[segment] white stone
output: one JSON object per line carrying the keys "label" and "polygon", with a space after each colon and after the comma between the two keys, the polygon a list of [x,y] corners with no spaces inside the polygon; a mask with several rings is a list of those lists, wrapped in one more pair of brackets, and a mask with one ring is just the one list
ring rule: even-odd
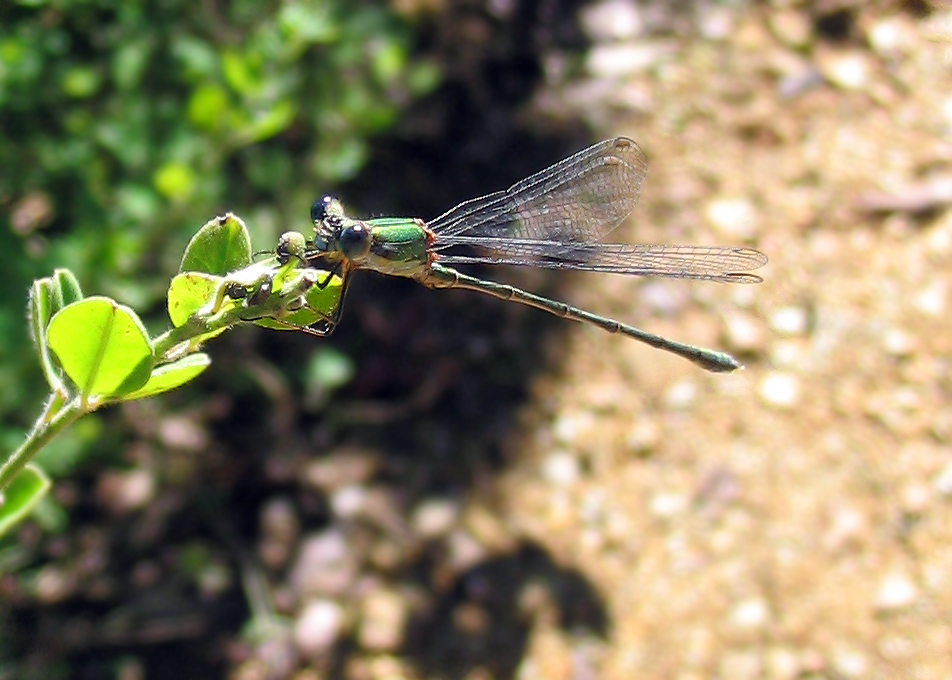
{"label": "white stone", "polygon": [[753,204],[745,198],[737,197],[721,197],[708,203],[705,212],[708,221],[715,230],[722,236],[734,239],[747,239],[753,237],[757,231],[757,215]]}
{"label": "white stone", "polygon": [[671,385],[665,392],[663,397],[664,402],[668,409],[682,411],[689,410],[693,407],[697,400],[698,394],[698,386],[691,380],[682,380]]}
{"label": "white stone", "polygon": [[915,583],[903,573],[893,573],[885,576],[880,583],[876,594],[875,603],[876,608],[883,611],[892,611],[904,608],[914,603],[918,596],[918,589]]}
{"label": "white stone", "polygon": [[344,613],[340,606],[333,601],[325,600],[316,600],[307,604],[296,621],[294,628],[294,640],[298,647],[305,655],[313,656],[329,650],[337,641],[341,633],[344,622]]}
{"label": "white stone", "polygon": [[732,609],[730,613],[729,618],[732,624],[739,628],[748,629],[760,629],[764,627],[770,618],[770,612],[766,602],[760,598],[751,598],[737,603]]}
{"label": "white stone", "polygon": [[772,329],[779,334],[787,336],[801,336],[806,333],[808,326],[808,315],[804,308],[796,306],[785,306],[774,311],[770,316],[769,322]]}
{"label": "white stone", "polygon": [[446,535],[458,522],[460,511],[460,506],[458,502],[448,499],[428,499],[419,505],[414,512],[411,521],[415,533],[424,538],[430,539]]}
{"label": "white stone", "polygon": [[759,394],[763,402],[770,406],[784,409],[793,407],[798,403],[800,396],[800,382],[796,376],[788,373],[771,372],[764,377],[759,386]]}
{"label": "white stone", "polygon": [[360,515],[366,507],[367,495],[367,491],[363,486],[357,485],[349,485],[341,488],[333,492],[330,497],[330,505],[336,515],[343,518],[352,518]]}
{"label": "white stone", "polygon": [[644,23],[637,4],[632,0],[604,0],[584,7],[579,14],[579,21],[584,32],[594,43],[636,38],[644,32]]}
{"label": "white stone", "polygon": [[579,465],[577,459],[571,454],[567,452],[555,452],[547,457],[542,466],[542,473],[544,478],[554,486],[566,488],[572,486],[578,481],[579,475]]}

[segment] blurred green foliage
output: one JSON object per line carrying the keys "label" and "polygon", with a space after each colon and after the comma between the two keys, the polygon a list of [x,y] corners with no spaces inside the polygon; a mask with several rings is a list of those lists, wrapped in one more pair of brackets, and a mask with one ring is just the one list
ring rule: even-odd
{"label": "blurred green foliage", "polygon": [[30,347],[24,312],[30,281],[59,267],[71,268],[89,293],[110,295],[142,312],[152,308],[160,324],[163,296],[189,236],[210,217],[230,209],[248,218],[256,247],[267,247],[285,228],[305,229],[306,208],[325,187],[355,176],[366,159],[369,138],[393,126],[402,108],[437,84],[438,74],[432,64],[412,59],[413,31],[384,4],[344,0],[195,2],[119,2],[115,0],[11,0],[0,4],[0,261],[5,280],[0,290],[0,385],[0,411],[5,428],[30,422],[38,411],[43,378]]}

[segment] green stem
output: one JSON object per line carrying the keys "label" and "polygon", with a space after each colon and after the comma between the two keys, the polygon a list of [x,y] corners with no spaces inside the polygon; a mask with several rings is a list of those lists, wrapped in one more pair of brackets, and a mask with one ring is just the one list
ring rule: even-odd
{"label": "green stem", "polygon": [[17,474],[21,471],[50,440],[64,430],[88,412],[82,408],[80,397],[76,398],[61,408],[50,419],[50,410],[59,403],[55,395],[51,395],[46,408],[23,443],[0,467],[0,491],[8,487]]}

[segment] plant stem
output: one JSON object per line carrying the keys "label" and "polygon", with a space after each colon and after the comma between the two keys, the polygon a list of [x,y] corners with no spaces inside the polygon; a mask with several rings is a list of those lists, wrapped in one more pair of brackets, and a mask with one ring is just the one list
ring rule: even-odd
{"label": "plant stem", "polygon": [[8,487],[16,476],[50,440],[88,412],[81,407],[81,401],[78,397],[59,409],[50,420],[49,412],[58,402],[55,395],[51,395],[47,407],[37,420],[33,428],[22,444],[0,467],[0,491]]}

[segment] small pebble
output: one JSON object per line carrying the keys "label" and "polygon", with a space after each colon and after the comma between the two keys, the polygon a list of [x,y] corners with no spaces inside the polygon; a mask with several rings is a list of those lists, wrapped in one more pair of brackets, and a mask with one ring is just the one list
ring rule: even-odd
{"label": "small pebble", "polygon": [[829,52],[818,57],[817,61],[821,71],[828,81],[845,90],[859,91],[868,88],[870,77],[870,66],[866,54],[859,52]]}
{"label": "small pebble", "polygon": [[576,457],[569,453],[565,452],[557,452],[548,456],[544,462],[542,468],[543,477],[550,483],[555,486],[565,488],[572,486],[577,483],[579,476],[579,465]]}
{"label": "small pebble", "polygon": [[353,585],[357,576],[357,567],[355,558],[343,535],[340,531],[333,529],[305,537],[302,542],[297,556],[291,569],[289,580],[301,598],[314,595],[343,595],[348,593]]}
{"label": "small pebble", "polygon": [[946,497],[952,496],[952,461],[949,461],[938,474],[933,481],[933,485],[937,492]]}
{"label": "small pebble", "polygon": [[763,662],[757,653],[749,651],[735,651],[731,650],[724,653],[719,659],[716,677],[729,678],[733,680],[757,680],[763,677]]}
{"label": "small pebble", "polygon": [[812,29],[806,12],[790,9],[772,11],[768,16],[769,25],[775,36],[787,46],[797,48],[803,47],[810,42],[812,35]]}
{"label": "small pebble", "polygon": [[727,315],[725,320],[726,330],[726,342],[731,349],[738,352],[751,353],[763,350],[765,338],[764,329],[760,320],[747,313],[734,312]]}
{"label": "small pebble", "polygon": [[383,587],[371,592],[364,600],[362,605],[361,622],[358,635],[358,643],[366,650],[377,652],[395,652],[402,645],[407,613],[407,604],[404,598],[397,592]]}
{"label": "small pebble", "polygon": [[158,435],[162,443],[167,447],[187,451],[196,452],[206,450],[209,446],[207,430],[191,418],[183,417],[169,417],[162,419]]}
{"label": "small pebble", "polygon": [[900,493],[901,504],[904,512],[914,515],[921,515],[926,512],[933,502],[932,489],[926,484],[920,482],[908,483],[903,487]]}
{"label": "small pebble", "polygon": [[732,609],[729,615],[729,619],[732,624],[737,627],[749,630],[757,630],[761,629],[766,625],[770,618],[770,612],[766,602],[760,598],[751,598],[737,603]]}
{"label": "small pebble", "polygon": [[897,56],[908,52],[913,49],[920,38],[915,28],[905,21],[897,17],[878,21],[872,25],[867,34],[870,44],[876,52],[883,56]]}
{"label": "small pebble", "polygon": [[847,506],[839,506],[833,510],[829,526],[823,535],[823,545],[829,552],[836,552],[851,546],[858,546],[869,533],[869,527],[866,516],[858,509]]}
{"label": "small pebble", "polygon": [[457,501],[449,499],[427,499],[418,506],[413,513],[411,522],[415,533],[425,539],[431,539],[444,536],[458,523],[460,512],[460,505]]}
{"label": "small pebble", "polygon": [[879,586],[875,599],[875,607],[881,611],[893,611],[905,608],[913,604],[918,596],[918,589],[915,583],[904,574],[894,573],[884,577]]}
{"label": "small pebble", "polygon": [[806,333],[808,326],[808,316],[807,312],[803,307],[791,306],[785,306],[774,311],[770,316],[769,322],[772,329],[780,335],[789,336],[801,336]]}
{"label": "small pebble", "polygon": [[667,54],[673,51],[670,47],[644,42],[636,43],[618,43],[598,45],[588,51],[587,69],[591,75],[598,78],[621,79],[644,72],[652,68],[665,59]]}
{"label": "small pebble", "polygon": [[779,369],[793,369],[803,366],[806,359],[806,349],[802,341],[798,340],[781,340],[771,344],[769,354],[770,364]]}
{"label": "small pebble", "polygon": [[797,653],[792,649],[788,647],[777,647],[769,649],[766,660],[767,677],[779,680],[784,680],[788,679],[793,680],[801,676],[802,666]]}
{"label": "small pebble", "polygon": [[366,507],[367,503],[367,490],[364,486],[358,485],[349,485],[336,490],[331,494],[329,499],[332,510],[338,517],[345,518],[352,518],[360,516]]}
{"label": "small pebble", "polygon": [[604,0],[583,7],[579,13],[579,22],[585,34],[595,43],[599,43],[620,40],[629,40],[642,34],[644,30],[644,23],[637,4],[632,0]]}
{"label": "small pebble", "polygon": [[653,495],[650,501],[650,510],[655,516],[666,519],[674,517],[683,513],[689,507],[689,499],[686,495],[670,492],[660,492]]}
{"label": "small pebble", "polygon": [[303,654],[310,656],[316,656],[329,650],[337,641],[341,635],[344,624],[344,612],[338,604],[329,600],[317,600],[309,603],[303,610],[296,621],[293,634],[295,642]]}
{"label": "small pebble", "polygon": [[728,5],[702,3],[697,6],[699,32],[705,38],[712,41],[719,41],[724,40],[732,34],[735,27],[735,14]]}
{"label": "small pebble", "polygon": [[638,454],[644,454],[649,452],[656,448],[661,439],[661,432],[657,422],[646,417],[641,417],[629,430],[626,439],[626,443],[631,450]]}
{"label": "small pebble", "polygon": [[760,383],[759,394],[762,400],[766,405],[782,409],[792,408],[798,403],[800,396],[800,383],[797,377],[789,373],[773,372],[767,374]]}
{"label": "small pebble", "polygon": [[832,655],[831,665],[840,674],[848,678],[863,678],[868,676],[869,666],[866,656],[861,651],[852,649],[839,648],[834,651]]}
{"label": "small pebble", "polygon": [[725,197],[711,201],[707,206],[705,212],[708,221],[720,236],[736,240],[743,240],[752,238],[757,233],[757,218],[756,211],[752,203],[745,198]]}
{"label": "small pebble", "polygon": [[136,509],[144,507],[154,499],[156,491],[155,479],[152,473],[145,469],[140,468],[121,472],[106,472],[99,477],[96,489],[96,495],[99,502],[115,514],[123,514]]}
{"label": "small pebble", "polygon": [[671,385],[664,393],[663,398],[665,405],[669,410],[680,411],[686,411],[691,409],[695,405],[698,395],[698,388],[696,384],[693,380],[681,380]]}
{"label": "small pebble", "polygon": [[591,430],[594,425],[594,418],[589,412],[581,412],[577,414],[564,414],[558,417],[553,426],[553,433],[557,441],[564,444],[571,444],[582,438]]}
{"label": "small pebble", "polygon": [[913,307],[923,314],[927,316],[936,318],[941,316],[944,312],[946,297],[944,285],[937,281],[915,293],[912,299],[912,303]]}
{"label": "small pebble", "polygon": [[883,337],[883,346],[888,355],[901,358],[910,356],[915,351],[915,341],[914,337],[903,329],[894,328],[886,331]]}

